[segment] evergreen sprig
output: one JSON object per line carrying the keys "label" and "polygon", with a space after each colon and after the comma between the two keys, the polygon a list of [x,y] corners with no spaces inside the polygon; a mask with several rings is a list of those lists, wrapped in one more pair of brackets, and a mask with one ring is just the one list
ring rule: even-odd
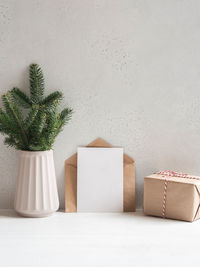
{"label": "evergreen sprig", "polygon": [[[72,117],[72,109],[68,108],[63,109],[61,112],[58,111],[59,105],[63,97],[62,92],[56,91],[45,97],[44,96],[44,77],[41,68],[36,64],[31,64],[29,70],[30,92],[30,97],[16,87],[6,93],[1,97],[4,109],[0,108],[0,133],[6,136],[3,142],[8,146],[13,147],[18,150],[37,151],[43,151],[52,149],[56,136],[63,130],[64,126]],[[27,110],[25,117],[24,115],[24,110]]]}

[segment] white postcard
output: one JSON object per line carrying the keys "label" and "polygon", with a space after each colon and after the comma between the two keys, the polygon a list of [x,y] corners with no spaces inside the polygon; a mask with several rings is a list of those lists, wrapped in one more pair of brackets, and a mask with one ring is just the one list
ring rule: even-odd
{"label": "white postcard", "polygon": [[79,147],[78,150],[77,177],[77,212],[123,212],[123,148],[105,148],[83,147]]}

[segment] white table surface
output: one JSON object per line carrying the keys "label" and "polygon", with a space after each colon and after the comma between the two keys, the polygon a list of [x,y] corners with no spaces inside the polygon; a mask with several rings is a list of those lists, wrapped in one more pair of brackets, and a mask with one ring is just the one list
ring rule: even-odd
{"label": "white table surface", "polygon": [[141,211],[134,213],[81,213],[67,214],[63,212],[58,212],[53,216],[39,219],[25,218],[18,217],[13,210],[0,210],[0,266],[3,267],[25,267],[55,266],[57,267],[64,266],[71,267],[75,266],[82,267],[115,267],[120,266],[124,267],[129,266],[153,267],[170,266],[199,266],[200,242],[200,220],[192,223],[162,219],[158,218],[144,216]]}

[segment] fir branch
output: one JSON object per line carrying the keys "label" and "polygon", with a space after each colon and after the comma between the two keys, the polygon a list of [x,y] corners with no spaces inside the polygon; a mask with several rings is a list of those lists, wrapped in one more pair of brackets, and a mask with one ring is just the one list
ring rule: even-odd
{"label": "fir branch", "polygon": [[62,131],[64,126],[70,121],[72,117],[73,111],[71,108],[65,108],[60,114],[58,130],[57,131],[57,135]]}
{"label": "fir branch", "polygon": [[16,129],[15,128],[12,122],[6,113],[0,108],[0,121],[1,125],[2,125],[11,129],[12,130]]}
{"label": "fir branch", "polygon": [[52,107],[53,104],[54,106],[55,101],[59,101],[63,98],[63,94],[61,92],[57,91],[56,91],[52,93],[45,98],[41,101],[41,105],[45,107],[43,108],[48,108]]}
{"label": "fir branch", "polygon": [[15,88],[12,89],[11,92],[13,99],[21,106],[26,109],[31,108],[32,103],[31,102],[27,95],[19,89],[15,87]]}
{"label": "fir branch", "polygon": [[57,131],[58,123],[58,116],[59,114],[57,110],[57,105],[55,102],[54,105],[51,110],[52,111],[47,112],[48,121],[47,122],[46,132],[45,133],[47,142],[46,140],[46,143],[51,146],[52,146],[53,142],[54,143]]}
{"label": "fir branch", "polygon": [[34,121],[38,113],[38,109],[34,108],[32,109],[31,109],[26,118],[24,122],[24,127],[26,131],[31,125]]}
{"label": "fir branch", "polygon": [[41,110],[40,110],[37,115],[31,128],[31,132],[33,143],[38,142],[39,142],[39,139],[42,132],[45,126],[46,120],[46,115],[45,111]]}
{"label": "fir branch", "polygon": [[42,132],[45,126],[46,120],[46,113],[45,112],[41,112],[38,123],[37,124],[38,135],[40,135]]}
{"label": "fir branch", "polygon": [[60,119],[63,121],[68,122],[71,118],[73,113],[73,109],[69,108],[65,108],[65,110],[64,108],[60,114]]}
{"label": "fir branch", "polygon": [[30,89],[31,97],[31,101],[36,104],[39,104],[43,97],[44,91],[44,79],[42,71],[40,67],[36,64],[31,64],[29,70]]}
{"label": "fir branch", "polygon": [[12,123],[18,126],[20,131],[21,131],[22,137],[24,141],[25,146],[29,145],[28,144],[28,140],[25,131],[23,127],[23,121],[22,116],[20,111],[17,107],[12,101],[12,96],[11,98],[10,92],[8,92],[2,96],[2,100],[8,116]]}
{"label": "fir branch", "polygon": [[14,137],[12,135],[10,136],[5,138],[4,140],[4,144],[8,146],[13,147],[17,149],[20,149],[20,147],[19,147],[17,142],[16,142]]}
{"label": "fir branch", "polygon": [[[57,91],[43,98],[44,90],[44,79],[42,71],[37,64],[32,64],[29,69],[30,81],[30,98],[19,89],[15,87],[2,96],[2,99],[4,110],[0,108],[0,133],[7,136],[4,141],[6,145],[22,150],[38,151],[42,151],[51,149],[54,143],[56,137],[63,128],[66,123],[71,119],[72,113],[72,109],[66,108],[59,114],[58,108],[62,97],[62,92]],[[28,110],[25,120],[23,119],[22,110],[24,113],[24,108]]]}
{"label": "fir branch", "polygon": [[0,131],[4,136],[6,134],[7,135],[13,134],[12,128],[11,130],[9,127],[7,127],[4,125],[0,123]]}

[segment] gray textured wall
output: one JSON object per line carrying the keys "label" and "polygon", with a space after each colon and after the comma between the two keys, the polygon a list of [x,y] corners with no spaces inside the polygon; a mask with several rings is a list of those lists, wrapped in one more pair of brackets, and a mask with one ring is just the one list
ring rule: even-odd
{"label": "gray textured wall", "polygon": [[[143,176],[157,170],[170,169],[187,172],[193,174],[200,174],[200,58],[200,1],[196,0],[185,1],[179,0],[145,0],[30,0],[0,0],[0,94],[14,86],[18,86],[24,90],[28,90],[28,73],[27,68],[30,63],[37,62],[42,66],[46,76],[46,89],[48,93],[56,89],[62,89],[66,95],[65,102],[74,108],[75,112],[72,121],[58,138],[55,144],[55,159],[61,207],[64,207],[64,160],[76,151],[77,145],[84,145],[100,136],[115,145],[121,146],[136,160],[136,179],[138,207],[142,204]],[[18,152],[8,149],[4,146],[0,136],[0,208],[9,208],[13,206],[13,200],[18,159]]]}

